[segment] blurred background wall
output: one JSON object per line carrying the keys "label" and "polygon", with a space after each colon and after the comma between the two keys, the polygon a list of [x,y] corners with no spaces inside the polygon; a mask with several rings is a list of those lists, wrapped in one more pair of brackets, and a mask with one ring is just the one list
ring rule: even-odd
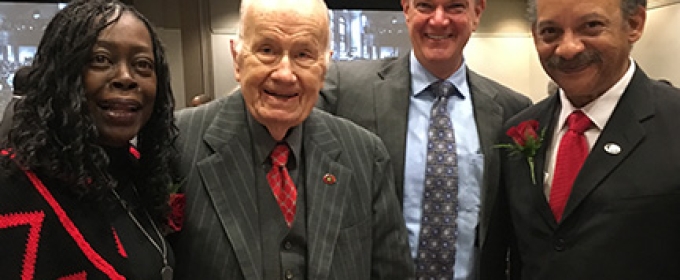
{"label": "blurred background wall", "polygon": [[[167,50],[172,74],[172,81],[178,108],[186,107],[194,96],[203,93],[218,97],[228,94],[237,86],[233,73],[233,64],[230,53],[229,40],[236,37],[240,0],[124,0],[135,6],[155,24]],[[530,31],[530,24],[526,19],[526,0],[487,0],[487,8],[483,15],[480,27],[470,40],[464,52],[468,67],[529,96],[536,102],[546,96],[548,79],[541,67],[537,57]],[[333,35],[334,59],[375,59],[402,54],[409,51],[409,43],[403,16],[399,6],[399,0],[377,0],[365,1],[343,0],[327,0],[329,7],[334,8],[331,14],[332,22],[330,27]],[[38,41],[41,30],[49,19],[61,6],[55,3],[43,4],[22,2],[18,4],[3,0],[0,4],[0,88],[0,112],[10,95],[12,68],[29,63]],[[680,85],[680,0],[650,0],[645,33],[634,49],[633,57],[652,77],[669,80],[676,85]]]}

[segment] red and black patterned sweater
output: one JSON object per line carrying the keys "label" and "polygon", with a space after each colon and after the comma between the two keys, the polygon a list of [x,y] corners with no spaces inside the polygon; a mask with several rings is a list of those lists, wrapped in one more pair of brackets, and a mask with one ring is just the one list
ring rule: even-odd
{"label": "red and black patterned sweater", "polygon": [[72,197],[58,191],[51,184],[49,189],[31,172],[24,173],[19,170],[2,170],[0,174],[0,279],[55,279],[66,280],[89,279],[130,279],[130,269],[126,253],[109,221],[99,212],[82,206]]}

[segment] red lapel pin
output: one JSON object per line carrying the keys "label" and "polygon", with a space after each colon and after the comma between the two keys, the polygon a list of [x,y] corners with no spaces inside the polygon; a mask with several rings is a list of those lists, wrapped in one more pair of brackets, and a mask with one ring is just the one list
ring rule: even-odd
{"label": "red lapel pin", "polygon": [[332,185],[336,183],[337,180],[335,176],[329,173],[328,173],[324,175],[323,178],[324,183],[328,185]]}

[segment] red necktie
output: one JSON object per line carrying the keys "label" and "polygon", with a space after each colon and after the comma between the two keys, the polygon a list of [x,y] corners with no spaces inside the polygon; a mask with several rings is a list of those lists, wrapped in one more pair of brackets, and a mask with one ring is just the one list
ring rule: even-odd
{"label": "red necktie", "polygon": [[288,226],[290,227],[294,218],[296,210],[296,204],[297,190],[287,170],[286,165],[290,151],[286,143],[280,143],[275,147],[270,156],[272,163],[272,167],[267,175],[267,179],[278,202]]}
{"label": "red necktie", "polygon": [[573,184],[589,152],[589,148],[584,133],[591,125],[591,121],[582,111],[578,110],[573,112],[568,116],[567,121],[568,130],[563,136],[560,142],[556,160],[553,180],[549,198],[549,203],[556,220],[561,221],[563,212],[572,189]]}

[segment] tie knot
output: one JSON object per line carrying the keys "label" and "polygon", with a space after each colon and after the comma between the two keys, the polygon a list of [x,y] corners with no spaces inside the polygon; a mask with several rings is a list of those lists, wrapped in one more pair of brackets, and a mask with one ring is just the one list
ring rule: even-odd
{"label": "tie knot", "polygon": [[452,95],[456,92],[456,89],[454,85],[450,82],[446,80],[439,80],[441,81],[434,82],[432,85],[432,89],[436,98],[447,98]]}
{"label": "tie knot", "polygon": [[272,161],[272,165],[277,166],[285,166],[287,162],[289,155],[290,150],[289,149],[288,145],[284,143],[280,143],[276,145],[276,146],[273,150],[270,156],[270,157]]}
{"label": "tie knot", "polygon": [[583,134],[591,125],[591,120],[580,110],[573,111],[568,117],[567,120],[568,129],[573,131],[579,134]]}

